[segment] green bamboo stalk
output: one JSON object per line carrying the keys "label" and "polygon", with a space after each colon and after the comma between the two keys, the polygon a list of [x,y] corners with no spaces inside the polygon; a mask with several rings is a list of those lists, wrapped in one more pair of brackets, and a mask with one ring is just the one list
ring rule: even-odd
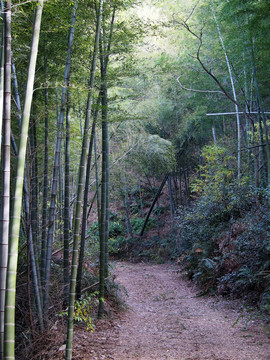
{"label": "green bamboo stalk", "polygon": [[104,138],[105,144],[104,142],[105,150],[105,183],[106,181],[105,188],[105,224],[104,243],[105,247],[104,248],[105,253],[104,266],[104,275],[106,279],[109,275],[108,265],[109,259],[108,249],[109,227],[109,139],[108,122],[107,105],[108,107],[107,100],[107,81],[105,81],[105,86],[104,99],[102,107],[103,113],[103,125],[102,127],[105,134],[104,133]]}
{"label": "green bamboo stalk", "polygon": [[77,275],[77,279],[76,290],[77,298],[80,298],[81,294],[81,287],[82,273],[84,256],[85,248],[86,233],[87,223],[88,199],[89,190],[90,176],[92,158],[93,146],[95,135],[96,124],[98,115],[100,101],[101,99],[99,95],[97,102],[95,111],[93,116],[93,120],[91,133],[88,154],[86,172],[85,184],[84,189],[83,210],[81,230],[81,239],[79,259]]}
{"label": "green bamboo stalk", "polygon": [[101,192],[101,198],[100,223],[99,227],[100,231],[100,252],[99,297],[99,302],[98,317],[102,318],[104,310],[104,296],[105,284],[104,280],[108,275],[108,244],[109,222],[109,145],[108,130],[107,107],[107,68],[109,60],[114,24],[116,8],[114,4],[112,15],[107,45],[105,45],[105,34],[103,34],[103,39],[100,40],[100,59],[101,81],[102,105],[102,169]]}
{"label": "green bamboo stalk", "polygon": [[43,6],[43,0],[39,0],[35,11],[35,15],[29,65],[28,69],[26,90],[24,106],[22,118],[22,123],[20,141],[17,160],[15,193],[13,205],[10,230],[7,275],[6,287],[5,310],[4,350],[4,359],[15,359],[15,306],[16,284],[16,277],[18,253],[18,247],[20,227],[22,200],[24,173],[29,123],[32,100],[35,74],[36,62],[38,50],[39,38]]}
{"label": "green bamboo stalk", "polygon": [[91,69],[87,107],[84,130],[83,136],[82,147],[79,170],[78,181],[76,205],[74,219],[73,253],[72,260],[72,264],[70,284],[68,319],[68,323],[66,347],[66,360],[71,360],[72,356],[73,328],[75,294],[78,262],[78,252],[81,210],[81,206],[83,198],[83,188],[85,177],[85,169],[87,158],[87,154],[89,139],[89,133],[92,105],[92,101],[96,67],[101,23],[101,17],[103,5],[103,0],[100,0],[97,21],[94,48]]}
{"label": "green bamboo stalk", "polygon": [[[34,290],[36,307],[37,307],[37,313],[39,321],[39,327],[41,332],[44,330],[43,317],[41,302],[40,289],[37,259],[37,254],[35,250],[33,245],[32,228],[30,220],[31,219],[30,212],[30,208],[29,187],[27,179],[28,167],[26,162],[25,164],[24,178],[23,189],[24,197],[25,211],[26,223],[29,228],[28,232],[29,240],[29,251],[31,264],[32,278]],[[16,73],[16,68],[14,63],[12,60],[12,66],[13,84],[17,109],[17,115],[19,127],[21,128],[22,118],[21,104]],[[14,153],[17,158],[18,155],[18,151],[16,143],[11,131],[11,140]]]}
{"label": "green bamboo stalk", "polygon": [[64,301],[64,305],[68,306],[69,292],[69,244],[71,236],[70,217],[69,210],[70,212],[70,90],[68,90],[67,95],[66,120],[66,131],[65,154],[65,174],[64,197],[64,237],[63,241],[64,245],[63,271],[63,285]]}
{"label": "green bamboo stalk", "polygon": [[237,145],[238,151],[237,155],[238,171],[238,178],[242,177],[241,176],[241,125],[239,111],[239,107],[237,102],[237,98],[234,79],[233,77],[232,68],[228,57],[227,52],[222,35],[221,30],[214,11],[213,7],[212,6],[212,11],[213,15],[216,25],[220,40],[223,50],[226,61],[227,66],[230,78],[233,95],[233,100],[234,98],[236,116],[237,128]]}
{"label": "green bamboo stalk", "polygon": [[1,237],[0,242],[0,267],[1,271],[0,278],[1,283],[0,292],[0,339],[1,337],[0,346],[0,353],[1,359],[3,358],[4,344],[4,320],[5,304],[6,282],[7,271],[8,251],[9,224],[10,212],[10,147],[11,127],[10,129],[11,115],[11,1],[6,1],[4,6],[5,10],[4,15],[4,53],[4,93],[3,126],[3,140],[2,147],[3,151],[2,168],[2,193],[0,224],[1,225],[0,232]]}
{"label": "green bamboo stalk", "polygon": [[28,185],[26,180],[26,176],[24,176],[24,182],[23,186],[24,198],[25,207],[26,219],[27,224],[29,224],[29,234],[28,232],[29,240],[29,252],[31,265],[32,277],[35,298],[34,299],[37,309],[37,313],[39,321],[39,327],[41,332],[45,331],[44,330],[44,324],[42,308],[41,302],[41,298],[39,282],[37,266],[35,249],[34,246],[33,241],[32,228],[30,220],[30,201],[29,196]]}
{"label": "green bamboo stalk", "polygon": [[[47,224],[47,217],[48,185],[48,173],[49,151],[49,112],[48,107],[49,103],[48,96],[48,88],[49,87],[45,86],[44,93],[45,112],[44,123],[45,121],[44,128],[45,126],[44,133],[44,157],[43,164],[44,162],[43,175],[43,192],[42,215],[42,228],[41,245],[40,266],[40,270],[41,286],[44,287],[45,277],[46,255],[46,246]],[[45,49],[44,62],[45,84],[47,80],[47,69],[46,46],[46,41],[44,47]]]}
{"label": "green bamboo stalk", "polygon": [[94,146],[95,164],[95,168],[96,186],[96,193],[97,209],[98,215],[99,233],[100,231],[100,202],[99,185],[99,177],[98,172],[99,174],[98,163],[97,148],[96,139],[96,135],[95,133],[94,140]]}
{"label": "green bamboo stalk", "polygon": [[13,60],[13,54],[11,53],[11,60],[12,75],[14,91],[15,102],[17,110],[17,114],[18,124],[20,128],[21,126],[21,119],[22,115],[21,110],[21,105],[19,91],[17,77],[16,68],[15,64]]}
{"label": "green bamboo stalk", "polygon": [[[105,224],[106,218],[105,220],[106,214],[106,184],[107,186],[106,179],[106,153],[107,149],[106,147],[107,143],[106,130],[106,124],[102,118],[102,167],[101,190],[101,202],[100,207],[101,205],[100,216],[99,234],[100,240],[100,253],[99,268],[100,266],[99,273],[99,299],[98,318],[102,318],[104,310],[104,305],[105,269],[105,234],[106,228],[105,230],[106,222]],[[102,90],[102,107],[104,102],[103,100],[104,96],[104,92]]]}
{"label": "green bamboo stalk", "polygon": [[47,241],[46,258],[45,271],[45,275],[43,291],[43,301],[45,321],[47,321],[48,315],[49,293],[50,282],[51,266],[51,261],[52,247],[54,236],[55,212],[57,192],[59,170],[60,166],[60,156],[62,140],[62,135],[66,105],[66,99],[69,77],[70,79],[71,58],[71,54],[73,43],[74,37],[76,16],[78,4],[78,1],[74,1],[74,5],[70,31],[69,36],[67,56],[65,68],[64,79],[64,84],[62,89],[61,100],[61,107],[57,123],[57,139],[55,149],[52,184],[51,197],[49,215],[49,220]]}
{"label": "green bamboo stalk", "polygon": [[[5,57],[4,50],[4,36],[5,32],[4,30],[5,28],[4,23],[3,21],[2,26],[1,40],[0,51],[0,150],[1,150],[2,134],[3,113],[3,109],[4,89],[4,55]],[[1,8],[2,14],[4,11],[4,7],[3,0],[1,0]],[[1,151],[0,152],[0,164],[1,162]]]}
{"label": "green bamboo stalk", "polygon": [[[30,181],[31,201],[31,215],[30,220],[32,232],[32,236],[35,258],[36,256],[36,267],[39,267],[37,254],[41,251],[38,251],[39,247],[38,238],[39,240],[39,218],[38,214],[39,194],[38,169],[37,148],[37,141],[36,120],[34,116],[32,119],[29,134],[30,141],[31,173]],[[38,271],[38,277],[40,274]]]}

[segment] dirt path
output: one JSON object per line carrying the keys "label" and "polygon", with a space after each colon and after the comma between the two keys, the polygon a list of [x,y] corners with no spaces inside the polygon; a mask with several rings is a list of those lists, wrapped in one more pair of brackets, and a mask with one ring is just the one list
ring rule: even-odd
{"label": "dirt path", "polygon": [[129,295],[127,299],[129,310],[124,312],[115,320],[99,322],[97,327],[97,331],[90,335],[79,329],[75,332],[74,343],[74,359],[97,360],[105,359],[122,360],[149,360],[153,359],[158,360],[164,359],[173,360],[270,360],[270,332],[255,320],[250,320],[245,330],[246,319],[242,318],[234,325],[240,314],[237,310],[232,309],[226,301],[216,298],[196,297],[196,291],[185,281],[181,279],[174,266],[166,265],[153,265],[120,263],[115,272],[117,281],[126,287]]}

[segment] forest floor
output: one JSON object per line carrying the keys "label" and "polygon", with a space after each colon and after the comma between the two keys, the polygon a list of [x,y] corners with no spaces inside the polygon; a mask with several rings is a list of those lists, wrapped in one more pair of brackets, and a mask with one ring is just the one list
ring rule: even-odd
{"label": "forest floor", "polygon": [[[86,360],[136,360],[161,360],[165,359],[172,360],[270,360],[270,330],[268,325],[249,315],[244,310],[238,303],[218,297],[197,297],[198,289],[192,284],[183,278],[175,265],[159,265],[123,263],[118,263],[114,271],[117,281],[126,288],[128,295],[126,301],[128,309],[114,315],[108,320],[99,320],[93,333],[87,332],[84,326],[76,326],[74,337],[74,344],[73,359]],[[52,358],[63,359],[64,351],[60,348],[56,357]]]}

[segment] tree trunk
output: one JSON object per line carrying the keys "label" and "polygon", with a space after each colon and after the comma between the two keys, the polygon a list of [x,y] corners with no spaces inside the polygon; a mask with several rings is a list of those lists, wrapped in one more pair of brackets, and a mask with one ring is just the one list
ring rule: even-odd
{"label": "tree trunk", "polygon": [[78,266],[77,279],[76,290],[76,294],[77,298],[81,298],[81,286],[82,274],[84,255],[87,224],[88,200],[90,177],[92,157],[94,139],[95,135],[95,131],[98,114],[98,109],[101,97],[98,97],[97,106],[93,118],[92,129],[90,139],[88,154],[86,173],[85,186],[84,192],[83,211],[82,221],[81,240],[79,260]]}
{"label": "tree trunk", "polygon": [[101,17],[103,2],[103,0],[100,0],[99,11],[97,21],[93,57],[91,67],[91,72],[89,86],[89,91],[87,105],[86,116],[83,137],[78,179],[78,183],[76,205],[74,219],[73,253],[72,254],[72,268],[70,282],[69,304],[68,317],[68,323],[66,347],[66,360],[71,360],[72,356],[73,328],[74,308],[77,272],[78,260],[78,248],[80,225],[81,207],[83,196],[83,188],[85,177],[85,169],[87,158],[87,154],[89,139],[88,133],[89,133],[90,122],[92,106],[92,100],[94,85],[99,39],[100,35]]}
{"label": "tree trunk", "polygon": [[173,230],[174,220],[174,203],[172,191],[171,180],[171,176],[168,176],[167,182],[168,186],[170,202],[170,207],[171,223],[171,230]]}
{"label": "tree trunk", "polygon": [[189,206],[189,193],[188,180],[187,171],[184,170],[183,172],[184,176],[185,190],[185,194],[186,198],[185,200],[186,206]]}
{"label": "tree trunk", "polygon": [[110,33],[108,37],[107,47],[105,41],[106,36],[103,33],[103,38],[100,42],[100,62],[101,76],[102,120],[102,169],[101,192],[100,230],[100,266],[99,299],[98,317],[102,318],[104,310],[104,301],[105,279],[108,275],[108,244],[109,222],[109,143],[108,128],[107,105],[107,68],[109,60],[110,51],[113,31],[116,8],[116,6],[114,6],[111,20]]}
{"label": "tree trunk", "polygon": [[175,200],[175,204],[176,208],[177,208],[179,204],[178,195],[178,190],[177,177],[176,172],[172,178],[174,186],[174,192]]}
{"label": "tree trunk", "polygon": [[[268,193],[268,196],[270,192],[270,149],[269,136],[267,123],[267,119],[263,108],[263,104],[257,80],[257,73],[256,69],[255,64],[253,49],[252,50],[252,64],[254,80],[256,95],[257,100],[258,104],[260,131],[262,132],[261,119],[263,123],[263,131],[264,133],[266,146],[265,147],[265,162],[266,164],[265,169],[267,174],[266,177]],[[270,208],[270,197],[269,195],[268,198],[269,206]]]}
{"label": "tree trunk", "polygon": [[[31,222],[30,207],[29,187],[27,178],[27,174],[29,173],[27,162],[26,161],[25,165],[23,187],[23,195],[25,207],[25,230],[23,236],[27,237],[29,250],[28,252],[30,260],[28,268],[32,273],[32,280],[34,291],[34,296],[32,296],[36,305],[37,313],[39,321],[39,325],[40,331],[44,331],[43,314],[41,304],[41,298],[40,289],[38,268],[37,255],[37,251],[33,243],[32,228]],[[16,68],[14,62],[12,61],[13,84],[15,96],[15,100],[17,109],[17,115],[19,128],[21,128],[22,121],[22,117],[21,104],[16,73]],[[18,157],[18,149],[11,131],[11,141],[15,156]],[[22,230],[22,224],[20,230],[20,237]],[[35,156],[31,156],[32,160]],[[30,279],[30,271],[29,273],[29,281]],[[29,282],[29,288],[30,286],[30,280]]]}
{"label": "tree trunk", "polygon": [[[43,192],[42,205],[42,227],[41,246],[40,267],[40,271],[41,285],[43,289],[45,282],[45,277],[46,255],[46,246],[47,224],[47,218],[48,186],[49,185],[48,178],[48,173],[49,151],[49,112],[48,107],[49,103],[48,96],[48,88],[49,87],[45,86],[44,93],[45,110],[44,125],[44,153],[43,168],[44,166],[43,173],[43,189],[42,194]],[[47,59],[45,54],[44,59],[44,63],[45,85],[47,81]]]}
{"label": "tree trunk", "polygon": [[5,312],[4,350],[4,355],[5,359],[15,359],[15,306],[16,284],[16,277],[18,253],[18,246],[20,227],[20,222],[22,202],[22,193],[23,189],[24,173],[29,123],[32,100],[36,63],[38,49],[40,29],[43,6],[43,0],[39,0],[36,8],[34,21],[32,42],[30,56],[24,105],[22,119],[20,142],[18,154],[16,171],[17,171],[16,177],[15,194],[13,202],[13,207],[11,221],[9,244],[9,249],[7,275],[7,281]]}
{"label": "tree trunk", "polygon": [[31,154],[30,155],[32,168],[31,166],[31,179],[30,183],[31,197],[31,218],[30,216],[31,221],[32,235],[33,245],[35,250],[35,254],[38,254],[37,248],[38,246],[39,231],[38,202],[39,187],[38,182],[38,170],[37,147],[37,139],[35,119],[34,117],[31,126],[30,133],[30,150]]}
{"label": "tree trunk", "polygon": [[71,236],[70,217],[69,211],[70,205],[70,95],[70,90],[68,90],[67,95],[66,118],[66,131],[65,154],[65,178],[64,201],[64,249],[63,272],[63,285],[64,301],[64,305],[68,306],[69,288],[69,244]]}
{"label": "tree trunk", "polygon": [[71,26],[69,36],[67,56],[65,68],[64,78],[64,82],[62,90],[61,101],[61,107],[58,119],[57,130],[57,139],[56,143],[54,159],[53,174],[50,206],[49,215],[48,233],[47,240],[46,254],[45,277],[43,293],[44,298],[43,302],[45,319],[47,322],[48,312],[49,289],[51,266],[51,261],[52,245],[54,236],[55,214],[56,201],[57,191],[57,186],[59,173],[60,161],[60,156],[62,140],[62,136],[64,119],[66,104],[67,87],[70,75],[71,59],[71,54],[73,43],[74,36],[76,15],[77,9],[77,1],[75,1],[73,10],[73,14],[71,22]]}
{"label": "tree trunk", "polygon": [[21,109],[21,105],[19,91],[17,77],[16,69],[12,54],[11,53],[12,58],[11,56],[12,63],[11,64],[12,72],[13,84],[14,88],[15,102],[17,109],[17,114],[18,124],[20,128],[21,126],[21,116],[22,118]]}
{"label": "tree trunk", "polygon": [[124,184],[123,188],[124,194],[123,199],[123,203],[125,210],[126,224],[127,234],[132,238],[133,238],[132,227],[131,228],[130,217],[130,209],[129,204],[128,193],[127,188],[125,182],[126,180],[124,176]]}
{"label": "tree trunk", "polygon": [[213,141],[216,146],[217,144],[216,133],[214,124],[213,123],[212,127]]}
{"label": "tree trunk", "polygon": [[104,249],[105,253],[104,264],[104,275],[106,279],[109,275],[108,264],[109,258],[108,249],[109,227],[109,136],[108,123],[107,108],[108,104],[107,97],[107,81],[105,81],[104,96],[104,101],[102,101],[102,114],[103,112],[102,119],[103,117],[102,126],[102,133],[104,132],[103,140],[104,142],[103,147],[104,145],[105,165],[104,163],[105,169],[105,224],[104,245],[105,245]]}
{"label": "tree trunk", "polygon": [[29,244],[28,242],[29,249],[29,253],[31,269],[31,273],[32,281],[34,289],[34,300],[36,304],[37,313],[39,322],[39,327],[41,332],[45,331],[44,330],[44,326],[42,306],[39,280],[37,262],[37,255],[35,252],[35,248],[33,243],[32,228],[30,220],[31,216],[30,215],[30,203],[28,187],[26,177],[24,179],[23,191],[24,189],[24,201],[25,205],[26,221],[29,225],[28,230],[28,236]]}
{"label": "tree trunk", "polygon": [[4,339],[4,323],[6,283],[7,273],[8,251],[9,226],[10,210],[10,140],[11,132],[10,127],[11,117],[11,1],[9,0],[5,2],[4,22],[5,30],[5,42],[4,46],[5,50],[4,71],[4,98],[3,121],[3,136],[2,147],[3,151],[2,168],[2,194],[0,224],[1,225],[0,232],[1,239],[0,240],[0,279],[1,283],[0,292],[0,327],[1,337],[0,348],[1,358],[3,357],[4,345],[3,341]]}
{"label": "tree trunk", "polygon": [[[0,165],[1,163],[1,156],[2,136],[3,114],[4,94],[4,72],[5,52],[5,24],[3,21],[2,26],[1,40],[0,53]],[[4,7],[3,0],[1,0],[1,7],[2,15],[4,12]]]}
{"label": "tree trunk", "polygon": [[100,195],[99,188],[100,182],[99,184],[99,179],[98,172],[99,174],[98,163],[97,150],[96,139],[96,135],[95,133],[94,140],[94,146],[95,164],[95,168],[96,186],[96,190],[97,208],[98,216],[99,234],[100,232],[100,217],[101,219],[100,210],[101,210],[100,205]]}
{"label": "tree trunk", "polygon": [[[105,283],[104,285],[105,273],[105,247],[106,225],[106,192],[107,180],[106,176],[107,174],[106,170],[107,152],[107,134],[106,123],[104,120],[104,110],[102,113],[102,167],[101,190],[101,195],[100,226],[99,225],[100,232],[99,234],[100,238],[100,259],[99,264],[100,268],[99,277],[99,301],[98,318],[102,318],[104,310],[104,291]],[[102,108],[104,105],[104,98],[105,96],[103,88],[102,95]]]}
{"label": "tree trunk", "polygon": [[139,195],[140,201],[139,199],[140,203],[140,215],[143,216],[144,207],[143,206],[143,202],[141,188],[141,183],[139,179],[138,184]]}
{"label": "tree trunk", "polygon": [[156,194],[149,210],[146,217],[142,228],[140,233],[140,237],[142,237],[144,233],[146,226],[152,211],[158,199],[165,184],[167,180],[169,175],[167,174],[164,178]]}
{"label": "tree trunk", "polygon": [[182,183],[181,168],[179,171],[179,203],[181,206],[183,202],[182,199]]}
{"label": "tree trunk", "polygon": [[233,97],[235,105],[236,116],[237,124],[237,140],[238,156],[237,155],[238,162],[237,160],[238,168],[238,178],[240,178],[241,174],[241,125],[240,120],[239,109],[237,103],[236,89],[235,88],[234,80],[231,67],[227,53],[226,49],[221,32],[221,31],[214,11],[212,7],[212,11],[214,19],[216,23],[217,28],[220,40],[224,53],[230,77],[231,84],[233,93]]}

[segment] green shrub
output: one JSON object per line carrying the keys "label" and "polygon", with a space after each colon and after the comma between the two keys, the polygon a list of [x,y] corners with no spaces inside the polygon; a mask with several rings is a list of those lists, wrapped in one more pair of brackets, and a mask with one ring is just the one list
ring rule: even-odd
{"label": "green shrub", "polygon": [[97,237],[98,235],[99,237],[99,228],[98,221],[94,222],[93,223],[88,229],[88,232],[87,230],[88,235]]}
{"label": "green shrub", "polygon": [[[270,278],[270,217],[267,207],[254,201],[256,194],[250,196],[250,203],[248,207],[242,208],[242,199],[239,199],[238,204],[230,209],[229,216],[224,216],[224,209],[221,204],[207,203],[204,199],[196,203],[192,209],[181,210],[179,214],[179,233],[178,250],[189,277],[195,280],[205,288],[215,288],[224,295],[243,296],[249,293],[249,299],[259,303],[265,308],[269,308]],[[236,207],[242,210],[237,212]]]}
{"label": "green shrub", "polygon": [[119,235],[124,233],[124,228],[121,222],[119,221],[113,221],[115,222],[110,222],[109,225],[109,237],[115,237]]}
{"label": "green shrub", "polygon": [[128,252],[128,250],[133,241],[131,238],[127,238],[123,236],[119,236],[115,238],[109,238],[108,245],[108,249],[110,254],[113,255],[117,255],[122,254],[126,252]]}
{"label": "green shrub", "polygon": [[[92,332],[94,331],[93,316],[93,307],[97,307],[98,301],[98,292],[91,293],[93,294],[83,296],[80,300],[76,300],[75,302],[74,309],[74,321],[77,322],[81,322],[86,324],[87,328],[87,330]],[[69,312],[64,312],[60,313],[60,316],[67,316]]]}
{"label": "green shrub", "polygon": [[[136,217],[132,217],[130,223],[131,223],[132,231],[136,233],[140,233],[141,230],[143,226],[145,220],[144,218]],[[154,225],[154,219],[150,217],[148,220],[146,227],[146,231],[147,230],[151,229]]]}
{"label": "green shrub", "polygon": [[250,186],[248,178],[237,179],[232,158],[228,157],[226,148],[208,147],[205,149],[206,159],[206,164],[201,167],[201,179],[196,181],[192,189],[201,195],[191,208],[183,208],[179,210],[178,221],[179,228],[178,251],[189,277],[195,280],[206,289],[214,288],[223,294],[231,294],[235,296],[244,296],[248,294],[248,298],[259,303],[265,308],[269,307],[270,279],[270,216],[268,208],[267,193],[265,189],[257,189]]}

